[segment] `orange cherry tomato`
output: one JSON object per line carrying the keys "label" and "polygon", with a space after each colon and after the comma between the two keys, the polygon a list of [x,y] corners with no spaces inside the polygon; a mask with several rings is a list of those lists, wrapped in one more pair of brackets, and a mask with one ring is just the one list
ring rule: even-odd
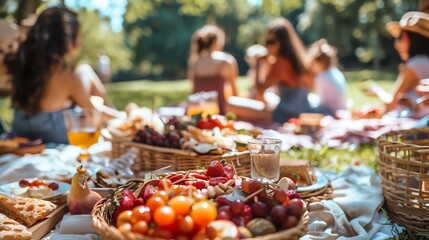
{"label": "orange cherry tomato", "polygon": [[134,224],[140,221],[145,221],[146,223],[150,223],[151,219],[151,212],[149,207],[145,206],[136,206],[138,207],[134,207],[132,211],[131,219],[130,219],[132,224]]}
{"label": "orange cherry tomato", "polygon": [[147,206],[149,207],[152,214],[160,207],[165,206],[166,204],[164,200],[161,197],[157,196],[151,196],[146,203],[146,207]]}
{"label": "orange cherry tomato", "polygon": [[171,225],[175,220],[176,215],[174,209],[169,206],[162,206],[155,210],[154,217],[154,221],[159,227],[167,226]]}

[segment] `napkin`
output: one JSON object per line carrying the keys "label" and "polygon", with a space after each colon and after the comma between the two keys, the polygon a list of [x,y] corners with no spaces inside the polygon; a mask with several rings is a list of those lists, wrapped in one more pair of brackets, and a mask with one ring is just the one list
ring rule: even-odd
{"label": "napkin", "polygon": [[377,174],[370,167],[350,167],[343,172],[338,178],[332,181],[333,193],[332,200],[324,200],[320,202],[310,203],[308,207],[310,219],[307,235],[301,238],[302,240],[325,239],[350,239],[354,240],[381,239],[385,239],[386,235],[379,233],[386,221],[378,215],[384,200],[381,185],[381,181]]}
{"label": "napkin", "polygon": [[73,234],[89,234],[93,233],[96,234],[96,230],[93,227],[91,221],[91,215],[87,214],[79,215],[74,215],[66,214],[68,215],[64,215],[59,228],[59,233],[60,235]]}

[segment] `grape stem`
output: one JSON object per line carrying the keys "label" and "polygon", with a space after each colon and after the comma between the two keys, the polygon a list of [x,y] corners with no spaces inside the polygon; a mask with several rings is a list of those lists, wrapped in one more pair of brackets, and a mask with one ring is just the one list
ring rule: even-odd
{"label": "grape stem", "polygon": [[265,189],[262,188],[258,190],[251,194],[245,198],[244,197],[243,202],[245,202],[249,200],[260,193]]}

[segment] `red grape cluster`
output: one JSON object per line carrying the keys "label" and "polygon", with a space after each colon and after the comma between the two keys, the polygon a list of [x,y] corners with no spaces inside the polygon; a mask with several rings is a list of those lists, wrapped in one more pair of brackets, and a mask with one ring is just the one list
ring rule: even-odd
{"label": "red grape cluster", "polygon": [[[273,223],[278,231],[284,229],[288,229],[296,226],[300,220],[304,207],[304,203],[298,194],[293,190],[285,191],[281,189],[275,189],[272,194],[267,194],[265,190],[261,191],[256,197],[245,202],[240,199],[236,199],[232,202],[223,197],[219,197],[215,200],[218,204],[218,212],[217,219],[228,220],[232,221],[238,226],[244,226],[251,220],[255,218],[263,218]],[[243,192],[249,195],[267,187],[265,184],[258,180],[247,179],[243,179],[241,186]]]}
{"label": "red grape cluster", "polygon": [[153,129],[146,125],[144,129],[142,129],[138,130],[134,137],[132,141],[134,142],[146,144],[154,146],[164,147],[171,148],[180,149],[181,147],[180,138],[181,140],[180,134],[175,131],[170,132],[163,134],[161,134]]}

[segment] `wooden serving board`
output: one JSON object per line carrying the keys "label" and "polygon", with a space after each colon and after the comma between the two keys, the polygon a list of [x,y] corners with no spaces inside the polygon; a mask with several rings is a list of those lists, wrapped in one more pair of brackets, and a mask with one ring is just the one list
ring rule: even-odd
{"label": "wooden serving board", "polygon": [[58,206],[56,210],[49,215],[44,220],[40,221],[28,229],[32,234],[32,239],[40,239],[42,238],[53,229],[54,229],[57,224],[63,217],[68,211],[68,207],[66,203],[62,203],[64,204]]}

